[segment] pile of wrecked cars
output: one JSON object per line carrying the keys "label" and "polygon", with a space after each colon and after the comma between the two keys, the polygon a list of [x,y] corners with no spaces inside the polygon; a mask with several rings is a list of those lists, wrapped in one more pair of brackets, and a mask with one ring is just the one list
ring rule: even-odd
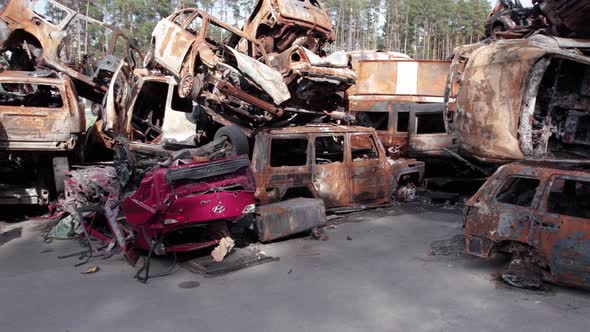
{"label": "pile of wrecked cars", "polygon": [[[260,241],[267,242],[326,225],[326,211],[342,211],[387,205],[402,187],[414,188],[424,179],[424,163],[394,155],[390,158],[375,129],[349,125],[355,118],[345,113],[344,92],[357,80],[349,55],[342,51],[327,56],[322,47],[334,40],[334,29],[321,2],[268,1],[261,0],[241,31],[196,8],[185,8],[160,21],[153,31],[150,49],[145,56],[117,29],[80,14],[54,1],[12,1],[4,6],[1,14],[3,34],[2,46],[10,70],[0,74],[4,110],[0,110],[2,128],[2,151],[7,153],[6,164],[13,167],[32,164],[36,171],[51,169],[40,163],[53,162],[53,174],[35,179],[53,180],[51,187],[22,184],[31,197],[23,198],[20,192],[3,190],[7,203],[46,205],[57,199],[57,211],[78,222],[90,248],[88,259],[117,250],[134,266],[141,252],[148,253],[142,269],[148,279],[151,256],[213,249],[212,258],[220,261],[235,244],[234,239],[248,229],[255,230]],[[71,29],[91,25],[113,37],[106,45],[93,38],[89,27],[88,38],[77,40],[81,34]],[[97,120],[85,131],[85,105],[80,98],[91,101]],[[107,245],[93,246],[93,238]],[[77,163],[71,171],[68,163]]]}
{"label": "pile of wrecked cars", "polygon": [[526,15],[543,22],[544,26],[523,32],[517,28],[497,32],[494,39],[460,47],[456,50],[451,66],[445,98],[445,119],[448,130],[459,138],[459,154],[477,166],[489,179],[465,205],[465,231],[467,252],[478,257],[489,258],[498,253],[511,254],[511,262],[502,276],[507,283],[521,287],[539,287],[543,280],[577,287],[590,288],[589,262],[590,250],[586,225],[589,217],[588,194],[589,181],[588,176],[590,117],[590,43],[588,39],[587,18],[590,7],[586,1],[566,1],[534,0],[535,7],[526,11]]}

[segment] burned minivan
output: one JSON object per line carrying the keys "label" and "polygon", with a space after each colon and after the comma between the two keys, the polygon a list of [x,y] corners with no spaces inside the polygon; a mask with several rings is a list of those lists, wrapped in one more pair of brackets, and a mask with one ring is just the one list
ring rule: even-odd
{"label": "burned minivan", "polygon": [[369,128],[331,125],[307,125],[309,126],[262,130],[256,136],[253,150],[252,165],[257,185],[256,199],[263,205],[298,197],[319,198],[323,200],[327,209],[333,210],[338,208],[372,206],[382,205],[390,201],[399,184],[403,185],[409,182],[419,185],[423,178],[424,170],[424,163],[411,159],[392,160],[386,157],[386,152],[375,131]]}
{"label": "burned minivan", "polygon": [[85,128],[85,118],[83,105],[79,101],[77,94],[72,82],[68,76],[47,71],[27,72],[4,71],[0,75],[0,204],[47,205],[50,199],[54,198],[64,190],[65,173],[69,170],[69,159],[80,159],[80,138]]}
{"label": "burned minivan", "polygon": [[467,253],[482,258],[488,258],[499,252],[511,254],[512,260],[501,277],[509,284],[521,287],[539,287],[542,280],[590,289],[590,168],[586,165],[578,165],[574,163],[521,162],[502,166],[466,204],[465,217],[465,230]]}

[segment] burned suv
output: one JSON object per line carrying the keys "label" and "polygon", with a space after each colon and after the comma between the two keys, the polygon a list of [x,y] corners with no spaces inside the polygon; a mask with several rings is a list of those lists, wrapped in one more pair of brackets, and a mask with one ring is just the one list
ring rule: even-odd
{"label": "burned suv", "polygon": [[424,175],[424,163],[411,159],[392,160],[387,158],[385,151],[375,131],[369,128],[331,125],[307,125],[309,126],[263,130],[256,135],[252,159],[252,166],[256,179],[257,186],[256,199],[263,205],[298,197],[319,198],[323,200],[327,209],[354,207],[376,206],[388,203],[399,185],[403,185],[411,181],[419,185]]}
{"label": "burned suv", "polygon": [[46,205],[51,197],[63,191],[65,173],[69,168],[69,157],[74,157],[75,152],[80,145],[79,138],[84,130],[85,122],[84,109],[79,101],[73,84],[68,76],[45,71],[29,72],[19,72],[5,71],[0,74],[0,183],[0,204],[33,204]]}
{"label": "burned suv", "polygon": [[590,271],[588,267],[590,256],[588,225],[590,221],[590,174],[588,166],[578,165],[572,163],[520,162],[502,166],[466,204],[465,219],[465,230],[467,253],[487,259],[497,252],[505,252],[512,255],[512,260],[506,271],[502,275],[503,279],[511,285],[525,287],[539,287],[542,280],[590,289]]}

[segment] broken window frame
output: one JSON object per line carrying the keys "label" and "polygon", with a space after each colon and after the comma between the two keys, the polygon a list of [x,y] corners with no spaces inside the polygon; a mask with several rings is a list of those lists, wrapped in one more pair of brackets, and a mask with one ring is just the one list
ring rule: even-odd
{"label": "broken window frame", "polygon": [[[502,204],[520,208],[530,209],[534,209],[537,204],[536,202],[536,198],[543,189],[544,184],[541,178],[531,176],[517,175],[519,174],[506,177],[498,187],[493,196],[493,201],[498,204]],[[504,193],[515,184],[510,182],[516,179],[534,180],[538,182],[534,193],[529,204],[530,205],[522,205],[513,203],[509,203],[501,201],[499,199],[500,194]],[[510,183],[510,188],[504,190],[505,186]]]}
{"label": "broken window frame", "polygon": [[[445,127],[444,118],[444,114],[441,112],[411,112],[411,115],[414,119],[414,127],[412,131],[413,134],[418,135],[437,135],[446,134],[447,132]],[[439,116],[440,114],[440,118],[442,126],[442,131],[426,132],[420,132],[420,117],[423,116]]]}
{"label": "broken window frame", "polygon": [[540,212],[548,215],[579,219],[586,220],[590,220],[590,218],[562,213],[550,211],[549,204],[551,197],[552,190],[557,180],[572,181],[585,183],[590,187],[590,179],[588,178],[572,176],[560,175],[553,175],[550,179],[547,186],[543,196],[541,208],[539,210]]}
{"label": "broken window frame", "polygon": [[[60,29],[60,30],[64,28],[69,24],[74,16],[79,15],[74,11],[60,3],[55,1],[49,0],[34,0],[29,3],[30,9],[37,18],[41,20],[45,23],[53,27]],[[55,6],[61,10],[66,13],[66,16],[57,24],[51,22],[43,15],[36,10],[35,9],[35,5],[42,2],[44,2],[51,5]]]}
{"label": "broken window frame", "polygon": [[[356,163],[371,162],[380,161],[381,157],[381,152],[379,148],[378,142],[378,138],[373,135],[369,133],[361,133],[357,134],[355,133],[350,135],[350,144],[349,146],[351,162]],[[368,150],[368,149],[372,150],[376,155],[367,159],[355,159],[355,155],[354,146],[355,137],[361,136],[368,136],[371,147],[362,150]]]}
{"label": "broken window frame", "polygon": [[0,103],[0,108],[13,108],[17,107],[27,109],[25,108],[45,109],[55,111],[55,110],[64,109],[68,103],[66,93],[63,87],[54,84],[42,83],[31,83],[12,81],[2,81],[0,84],[0,93],[4,94],[5,93],[10,93],[4,90],[3,84],[16,84],[20,85],[41,86],[48,86],[54,89],[58,92],[61,98],[61,105],[53,107],[49,107],[28,105],[18,105],[20,106],[12,105],[4,105]]}
{"label": "broken window frame", "polygon": [[[313,154],[313,165],[323,165],[344,164],[347,157],[346,150],[347,152],[346,134],[341,134],[335,133],[332,135],[319,135],[314,137],[313,144],[314,149]],[[318,139],[325,139],[328,138],[341,138],[342,142],[341,161],[331,161],[327,163],[317,163],[318,157],[318,152],[317,145]]]}
{"label": "broken window frame", "polygon": [[[312,140],[312,138],[306,135],[290,135],[288,136],[276,136],[270,137],[269,144],[268,155],[267,157],[268,165],[271,169],[292,168],[308,167],[310,164],[310,156],[313,150],[310,147]],[[278,141],[280,140],[301,140],[307,142],[305,153],[306,154],[305,159],[306,160],[305,164],[299,165],[281,165],[279,166],[273,165],[273,141]],[[315,155],[312,162],[315,164]]]}
{"label": "broken window frame", "polygon": [[[410,131],[410,121],[412,112],[408,109],[408,111],[402,111],[398,110],[394,111],[395,113],[395,117],[394,122],[391,126],[395,129],[395,133],[407,135],[409,135]],[[400,122],[400,113],[404,113],[407,117],[407,121],[405,121],[404,125],[406,129],[405,131],[400,131],[400,126],[399,128]]]}

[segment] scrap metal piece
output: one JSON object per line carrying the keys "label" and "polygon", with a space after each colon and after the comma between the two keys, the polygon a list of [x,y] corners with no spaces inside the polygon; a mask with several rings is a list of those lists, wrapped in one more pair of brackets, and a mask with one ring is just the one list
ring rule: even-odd
{"label": "scrap metal piece", "polygon": [[268,242],[283,238],[310,230],[314,228],[326,226],[327,222],[324,202],[320,199],[298,198],[258,207],[256,211],[256,227],[259,241]]}

